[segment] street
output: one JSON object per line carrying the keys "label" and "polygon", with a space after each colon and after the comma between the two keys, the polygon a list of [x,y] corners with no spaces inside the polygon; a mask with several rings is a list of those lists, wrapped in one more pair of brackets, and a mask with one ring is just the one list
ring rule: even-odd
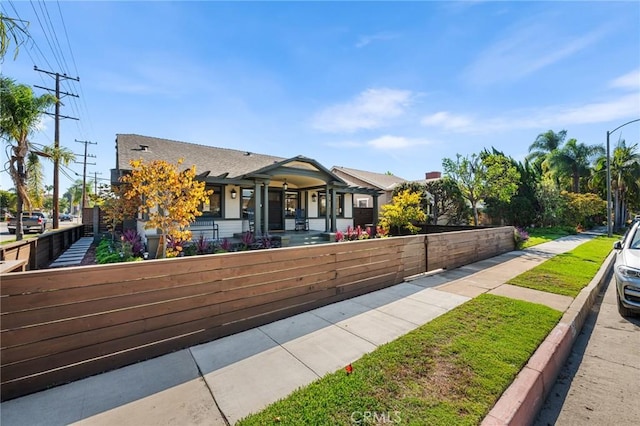
{"label": "street", "polygon": [[640,405],[637,400],[640,390],[640,318],[624,318],[618,313],[614,278],[612,277],[607,285],[605,292],[594,305],[576,342],[569,357],[536,420],[535,426],[560,425],[637,425],[640,418]]}
{"label": "street", "polygon": [[[8,232],[7,226],[7,222],[3,221],[0,224],[0,242],[11,241],[15,240],[15,235]],[[80,218],[74,218],[73,221],[59,221],[59,228],[64,228],[75,225],[80,223]],[[25,233],[25,237],[28,238],[33,237],[39,235],[34,233],[26,234]]]}

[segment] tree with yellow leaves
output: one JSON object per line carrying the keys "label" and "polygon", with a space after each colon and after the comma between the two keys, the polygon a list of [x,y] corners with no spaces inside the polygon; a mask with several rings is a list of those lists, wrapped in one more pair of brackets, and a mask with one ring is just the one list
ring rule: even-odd
{"label": "tree with yellow leaves", "polygon": [[110,191],[105,192],[99,197],[101,202],[101,209],[104,213],[104,220],[108,229],[112,234],[112,239],[115,240],[115,233],[117,225],[125,220],[125,219],[133,217],[136,213],[139,205],[140,205],[139,198],[128,198],[123,195],[129,190],[126,185],[120,185],[122,186],[115,187]]}
{"label": "tree with yellow leaves", "polygon": [[413,192],[408,189],[399,193],[393,197],[391,203],[382,206],[382,212],[380,220],[380,226],[387,232],[391,231],[393,227],[399,231],[405,229],[413,234],[417,233],[419,229],[413,223],[426,221],[426,214],[421,206],[422,193],[418,192]]}
{"label": "tree with yellow leaves", "polygon": [[205,183],[195,180],[196,172],[195,165],[179,173],[178,167],[183,163],[183,159],[179,159],[176,166],[160,159],[146,164],[141,160],[131,160],[132,171],[121,178],[121,182],[128,184],[129,188],[124,197],[131,199],[139,198],[142,202],[138,211],[149,214],[149,219],[145,225],[145,229],[160,229],[162,233],[162,258],[167,257],[167,237],[171,237],[172,241],[185,241],[191,239],[191,233],[186,229],[194,219],[202,214],[198,209],[199,205],[207,200],[213,191],[205,190]]}

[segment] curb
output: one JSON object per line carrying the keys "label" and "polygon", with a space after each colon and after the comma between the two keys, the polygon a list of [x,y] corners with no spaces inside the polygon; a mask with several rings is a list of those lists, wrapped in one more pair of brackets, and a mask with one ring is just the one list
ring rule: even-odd
{"label": "curb", "polygon": [[482,426],[529,425],[533,423],[549,392],[554,385],[561,369],[564,365],[591,309],[602,288],[610,276],[615,258],[615,252],[612,251],[588,286],[582,289],[566,311],[560,321],[534,353],[525,366],[518,374],[514,381],[505,391],[481,423]]}

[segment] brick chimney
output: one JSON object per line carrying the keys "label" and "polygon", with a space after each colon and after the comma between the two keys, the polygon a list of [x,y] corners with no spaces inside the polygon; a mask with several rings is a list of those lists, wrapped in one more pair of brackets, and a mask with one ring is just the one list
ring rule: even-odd
{"label": "brick chimney", "polygon": [[441,178],[441,172],[437,171],[433,171],[431,172],[427,172],[425,175],[425,179],[428,180],[433,179],[437,179]]}

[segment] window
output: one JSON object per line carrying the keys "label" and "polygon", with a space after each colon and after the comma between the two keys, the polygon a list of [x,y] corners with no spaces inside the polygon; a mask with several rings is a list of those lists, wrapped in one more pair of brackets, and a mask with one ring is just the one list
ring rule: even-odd
{"label": "window", "polygon": [[251,211],[255,211],[255,204],[254,189],[242,189],[242,205],[243,217],[247,218],[247,212],[251,210]]}
{"label": "window", "polygon": [[318,196],[318,208],[319,216],[326,216],[327,208],[327,203],[326,194],[324,193],[320,193],[319,191]]}
{"label": "window", "polygon": [[297,192],[287,191],[285,194],[285,217],[292,218],[296,217],[296,212],[299,207],[299,200]]}
{"label": "window", "polygon": [[221,186],[217,186],[207,185],[205,190],[213,190],[213,193],[209,196],[208,200],[201,204],[200,208],[203,213],[203,216],[222,217],[222,195],[223,191]]}
{"label": "window", "polygon": [[368,206],[368,202],[369,200],[365,198],[359,198],[361,199],[357,199],[357,207],[362,208],[367,208]]}
{"label": "window", "polygon": [[[328,204],[327,200],[326,193],[318,193],[319,207],[319,216],[325,216],[327,211]],[[337,208],[336,215],[340,217],[344,216],[344,194],[336,194],[336,198]]]}

